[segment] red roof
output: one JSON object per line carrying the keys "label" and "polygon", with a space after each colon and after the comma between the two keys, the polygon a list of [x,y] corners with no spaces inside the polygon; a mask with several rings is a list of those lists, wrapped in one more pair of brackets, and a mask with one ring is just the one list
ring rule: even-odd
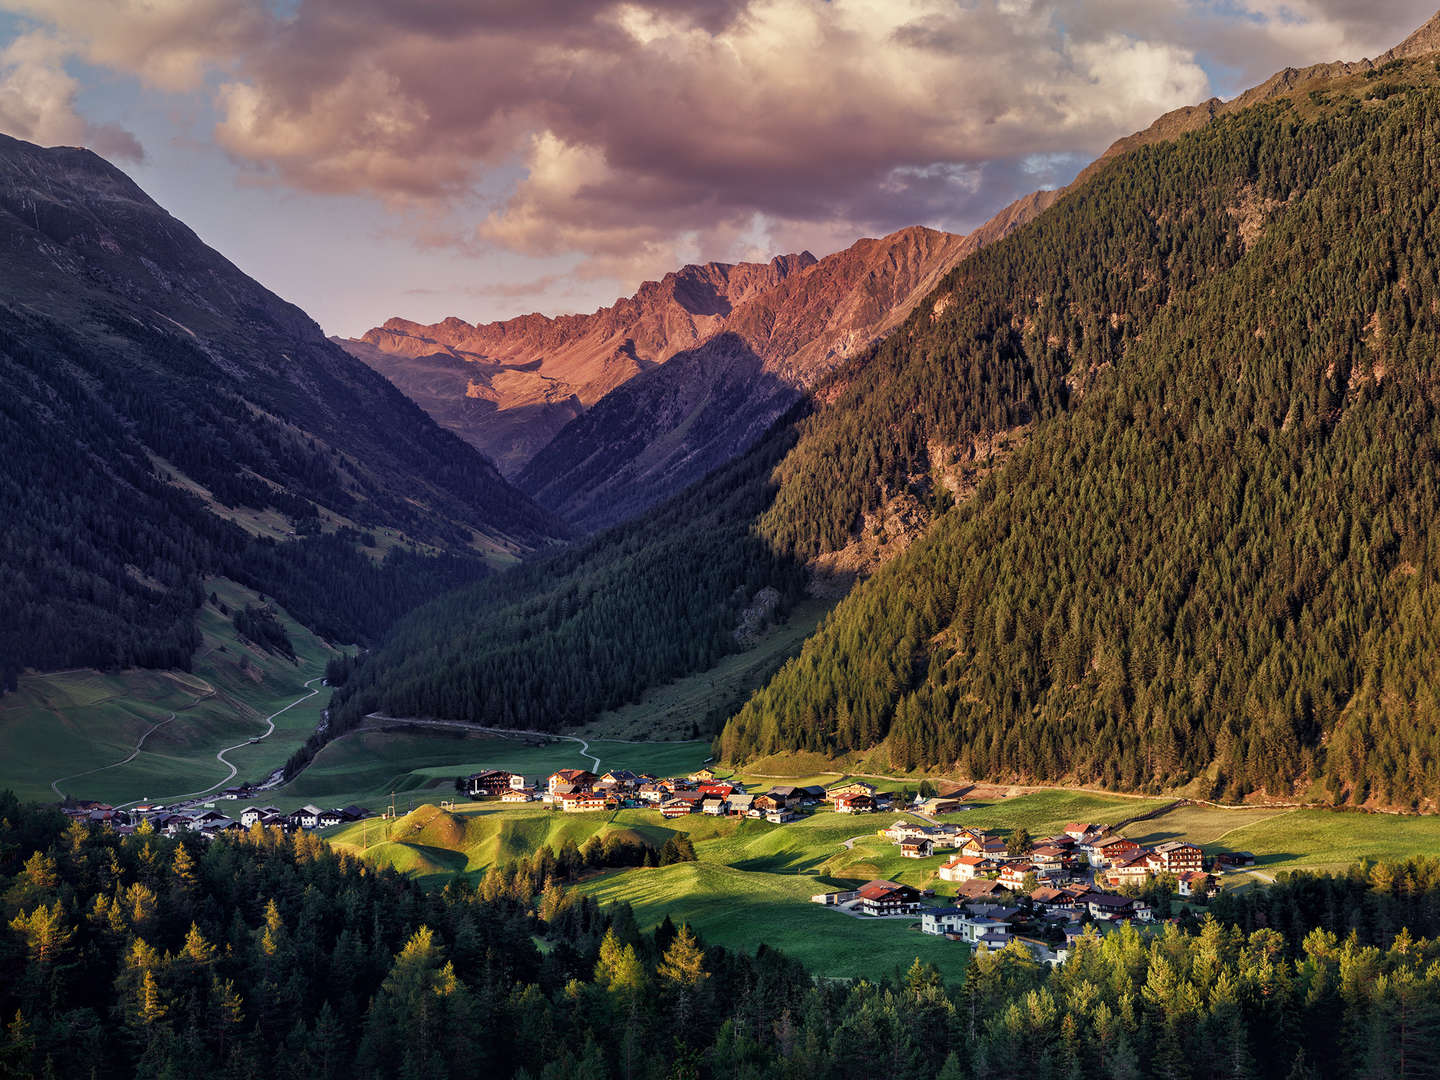
{"label": "red roof", "polygon": [[908,888],[895,882],[878,880],[867,883],[859,891],[859,896],[863,899],[875,901],[889,899],[898,897],[903,898]]}

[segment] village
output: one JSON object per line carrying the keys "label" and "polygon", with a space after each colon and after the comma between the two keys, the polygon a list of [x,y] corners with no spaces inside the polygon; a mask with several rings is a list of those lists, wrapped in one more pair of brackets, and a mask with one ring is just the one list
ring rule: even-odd
{"label": "village", "polygon": [[540,802],[563,814],[650,808],[669,821],[693,814],[760,819],[782,826],[819,811],[858,816],[900,811],[924,822],[901,818],[878,832],[898,848],[900,857],[919,860],[950,853],[934,874],[951,889],[946,894],[890,880],[872,880],[856,888],[815,894],[812,901],[858,919],[918,919],[920,931],[981,948],[1000,948],[1018,940],[1048,964],[1064,963],[1071,946],[1091,925],[1101,932],[1123,923],[1154,924],[1158,915],[1143,895],[1159,882],[1184,901],[1201,904],[1218,890],[1218,878],[1228,868],[1249,865],[1254,857],[1246,852],[1223,853],[1207,859],[1199,845],[1173,838],[1148,848],[1102,824],[1075,821],[1054,835],[1033,840],[1021,829],[1006,837],[936,819],[971,809],[956,795],[903,798],[862,779],[848,779],[830,786],[782,784],[751,792],[736,778],[720,779],[711,768],[666,779],[618,769],[598,775],[581,769],[561,769],[538,783],[518,774],[492,768],[456,780],[471,799],[495,799],[508,803]]}
{"label": "village", "polygon": [[[326,809],[309,804],[287,812],[273,806],[260,807],[251,805],[227,814],[216,808],[215,802],[169,806],[153,803],[141,803],[129,808],[120,808],[92,800],[70,800],[61,806],[62,813],[71,819],[108,828],[122,835],[133,833],[144,824],[167,837],[193,833],[207,840],[226,833],[245,831],[255,825],[279,828],[286,832],[321,830],[354,822],[373,816],[368,809],[356,805]],[[216,800],[234,801],[249,792],[245,789],[226,789]]]}

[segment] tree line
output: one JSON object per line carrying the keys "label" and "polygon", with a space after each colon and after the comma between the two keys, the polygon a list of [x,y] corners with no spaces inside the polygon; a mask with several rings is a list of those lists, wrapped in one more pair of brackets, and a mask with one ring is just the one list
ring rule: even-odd
{"label": "tree line", "polygon": [[[1291,931],[1210,917],[1191,932],[1176,926],[1085,935],[1062,968],[1046,969],[1020,944],[974,955],[962,981],[948,985],[924,963],[854,981],[812,979],[803,967],[761,944],[753,956],[707,946],[694,930],[665,920],[644,932],[627,905],[605,909],[567,889],[508,893],[460,881],[427,893],[398,875],[334,852],[318,836],[261,828],[206,844],[145,833],[123,837],[64,819],[52,808],[24,807],[0,795],[0,1073],[8,1077],[74,1076],[493,1077],[503,1080],[707,1080],[711,1078],[845,1080],[861,1061],[897,1080],[1007,1078],[1431,1077],[1440,1059],[1440,944],[1409,929],[1341,933],[1302,921]],[[1432,861],[1365,872],[1361,894],[1435,906],[1440,868]],[[1282,879],[1276,910],[1301,902]]]}
{"label": "tree line", "polygon": [[[1080,781],[1142,792],[1198,782],[1210,796],[1231,800],[1250,793],[1434,810],[1440,797],[1440,692],[1432,668],[1440,572],[1434,525],[1440,454],[1434,363],[1440,352],[1440,238],[1432,211],[1440,191],[1428,148],[1440,132],[1440,95],[1418,85],[1380,100],[1339,99],[1303,118],[1290,102],[1247,110],[1173,142],[1133,151],[1031,226],[965,264],[952,311],[966,311],[974,340],[949,339],[962,356],[995,348],[997,338],[1037,366],[1058,359],[1078,401],[1034,427],[1022,448],[904,555],[846,598],[802,651],[728,726],[717,746],[727,761],[794,748],[840,754],[881,749],[895,768],[936,767],[975,777]],[[809,467],[846,468],[891,436],[867,396],[871,418]],[[932,424],[895,452],[894,476],[917,469],[923,443],[966,433]],[[944,388],[946,371],[917,349],[912,377]],[[852,499],[853,485],[816,481],[833,498]],[[1268,206],[1264,227],[1241,233],[1242,219]],[[1065,273],[1044,270],[1046,251],[1064,259]],[[841,523],[861,504],[838,506]]]}

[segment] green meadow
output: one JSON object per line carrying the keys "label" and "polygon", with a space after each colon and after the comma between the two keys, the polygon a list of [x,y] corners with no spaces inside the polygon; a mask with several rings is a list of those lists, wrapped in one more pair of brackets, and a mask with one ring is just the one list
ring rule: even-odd
{"label": "green meadow", "polygon": [[[560,739],[542,740],[500,736],[457,729],[408,727],[396,724],[349,733],[324,747],[304,772],[285,786],[267,794],[265,801],[286,809],[312,802],[324,805],[361,804],[378,810],[394,791],[398,813],[455,796],[454,778],[488,768],[504,769],[538,780],[561,768],[594,768],[594,763],[578,742]],[[622,768],[666,775],[685,774],[697,769],[710,754],[705,742],[632,743],[610,740],[590,741],[589,752],[600,759],[601,769]]]}
{"label": "green meadow", "polygon": [[[845,815],[823,810],[782,826],[755,819],[715,818],[696,814],[668,822],[650,808],[567,815],[537,804],[517,805],[459,802],[450,811],[424,805],[393,822],[367,821],[336,829],[329,839],[339,848],[412,875],[427,885],[440,885],[460,873],[477,879],[489,867],[534,853],[542,844],[554,847],[619,830],[657,846],[676,833],[688,834],[699,858],[697,863],[613,871],[576,886],[604,902],[631,902],[642,925],[654,925],[666,916],[692,924],[709,942],[752,951],[764,943],[798,957],[823,977],[855,977],[907,966],[918,956],[937,965],[949,978],[959,976],[969,952],[961,945],[920,934],[909,920],[860,920],[809,902],[809,896],[883,877],[945,892],[951,887],[934,877],[946,854],[921,860],[907,859],[878,833],[896,819],[922,820],[904,813]],[[1038,836],[1078,818],[1109,823],[1164,805],[1160,800],[1146,801],[1062,791],[1045,791],[977,805],[948,819],[1003,832],[1022,826]]]}
{"label": "green meadow", "polygon": [[1183,837],[1201,845],[1206,852],[1246,850],[1256,854],[1255,874],[1229,874],[1226,879],[1241,882],[1255,876],[1262,880],[1286,870],[1342,871],[1359,860],[1400,860],[1412,855],[1440,853],[1440,817],[1300,809],[1281,810],[1258,807],[1231,809],[1190,805],[1122,830],[1127,836],[1147,844]]}
{"label": "green meadow", "polygon": [[[337,652],[282,612],[278,614],[296,651],[296,660],[266,652],[240,639],[230,618],[207,600],[197,618],[203,639],[190,673],[131,670],[108,673],[87,670],[21,676],[19,690],[0,701],[0,788],[12,788],[22,799],[55,800],[54,782],[66,794],[118,803],[146,799],[165,799],[222,783],[229,770],[215,758],[216,751],[265,733],[264,719],[308,693],[304,682],[322,677],[326,661]],[[275,717],[275,732],[261,742],[231,751],[227,756],[239,769],[236,780],[259,780],[282,764],[315,728],[329,695],[323,692]],[[255,594],[225,579],[212,579],[206,589],[232,610],[261,601]],[[142,750],[129,759],[144,735]]]}

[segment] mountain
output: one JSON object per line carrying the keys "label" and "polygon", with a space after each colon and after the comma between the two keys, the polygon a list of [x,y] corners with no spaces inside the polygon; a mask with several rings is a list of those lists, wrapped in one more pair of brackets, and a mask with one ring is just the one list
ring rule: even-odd
{"label": "mountain", "polygon": [[479,453],[435,424],[390,384],[328,341],[308,316],[249,279],[146,196],[128,177],[92,153],[0,138],[0,593],[0,671],[63,665],[181,665],[188,660],[201,575],[221,571],[285,600],[296,615],[348,640],[371,638],[406,606],[480,572],[479,556],[511,559],[563,536],[564,527],[507,483]]}
{"label": "mountain", "polygon": [[[1435,491],[1440,490],[1440,422],[1432,361],[1440,352],[1432,147],[1440,133],[1440,78],[1432,55],[1325,67],[1246,108],[1217,110],[1194,129],[1146,137],[1108,156],[1032,221],[962,261],[885,340],[839,367],[755,449],[723,471],[749,493],[730,508],[754,517],[715,523],[708,547],[665,552],[665,528],[719,504],[716,476],[590,544],[590,558],[537,586],[530,640],[565,651],[593,688],[575,703],[545,700],[539,668],[486,644],[499,629],[516,639],[518,598],[492,610],[478,598],[418,610],[341,696],[339,716],[362,706],[555,728],[587,720],[601,699],[632,694],[658,676],[702,670],[741,604],[769,584],[788,605],[803,591],[806,571],[863,542],[886,544],[893,527],[926,533],[832,610],[802,651],[728,725],[716,748],[730,762],[794,750],[817,751],[880,769],[939,768],[970,776],[1093,783],[1236,799],[1256,795],[1394,807],[1433,807],[1440,757],[1432,671],[1440,581]],[[652,641],[668,642],[668,664],[642,670],[637,658]],[[484,698],[454,693],[484,673]],[[744,544],[766,555],[745,577]],[[404,666],[403,694],[389,679]]]}
{"label": "mountain", "polygon": [[816,262],[809,253],[776,257],[768,263],[690,265],[642,286],[635,295],[592,314],[551,318],[537,314],[476,326],[453,317],[429,326],[395,317],[357,339],[336,342],[399,386],[438,421],[492,458],[506,474],[513,474],[563,426],[612,389],[718,333],[734,307]]}
{"label": "mountain", "polygon": [[976,239],[912,227],[881,239],[863,240],[796,273],[733,307],[718,334],[614,389],[562,429],[515,477],[516,483],[544,505],[582,527],[593,529],[616,523],[677,492],[751,446],[778,417],[827,374],[898,324],[949,268],[977,246]]}
{"label": "mountain", "polygon": [[1436,491],[1439,487],[1440,233],[1431,210],[1440,194],[1432,153],[1440,133],[1440,72],[1431,53],[1376,64],[1324,65],[1246,109],[1222,111],[1176,140],[1146,139],[1112,158],[1011,243],[979,254],[946,290],[945,323],[918,318],[893,338],[893,355],[813,423],[778,471],[779,495],[761,525],[774,538],[821,551],[896,488],[921,483],[945,448],[973,434],[951,416],[954,359],[936,363],[928,343],[944,341],[963,364],[986,357],[1026,372],[1028,440],[916,545],[848,596],[796,659],[726,727],[720,750],[731,761],[796,749],[865,756],[871,768],[941,767],[965,776],[1093,783],[1127,790],[1173,790],[1230,800],[1255,796],[1434,811],[1440,786],[1434,657],[1440,586]]}

